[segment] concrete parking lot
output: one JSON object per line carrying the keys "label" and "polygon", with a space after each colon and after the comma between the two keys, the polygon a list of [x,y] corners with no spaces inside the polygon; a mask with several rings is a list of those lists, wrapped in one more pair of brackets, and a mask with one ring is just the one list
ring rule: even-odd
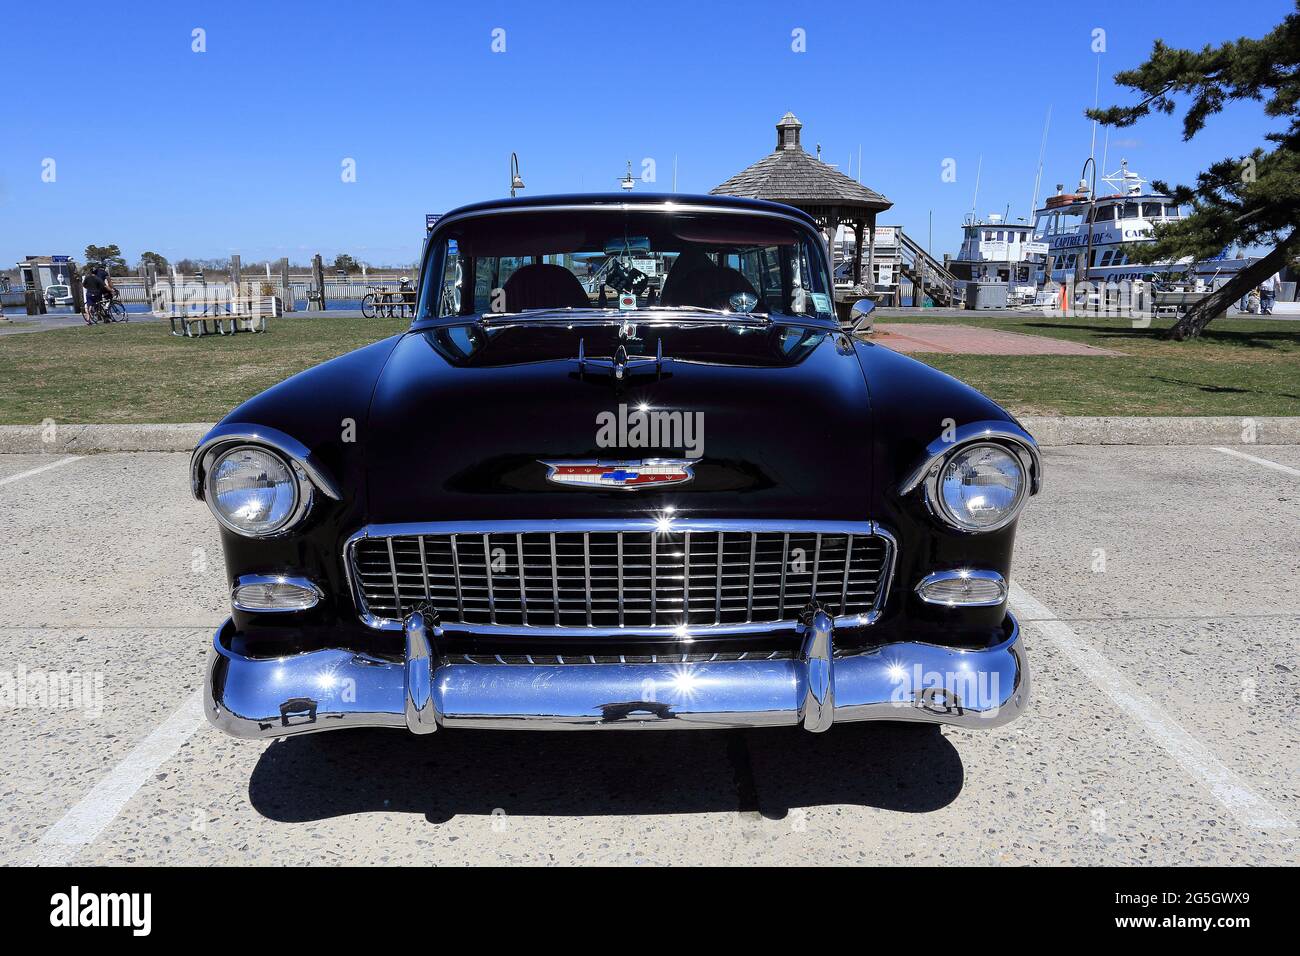
{"label": "concrete parking lot", "polygon": [[[1007,728],[973,731],[886,724],[842,725],[821,736],[785,731],[572,734],[443,732],[424,739],[393,732],[351,731],[259,743],[228,739],[201,720],[197,696],[207,644],[227,605],[218,536],[206,507],[188,496],[185,455],[0,456],[0,523],[5,587],[0,592],[0,676],[11,675],[0,731],[1,862],[222,864],[385,863],[1032,863],[1295,864],[1300,856],[1300,447],[1066,447],[1046,449],[1047,485],[1021,521],[1012,603],[1025,624],[1034,684],[1030,711]],[[35,674],[77,676],[74,701],[13,699],[14,679]]]}

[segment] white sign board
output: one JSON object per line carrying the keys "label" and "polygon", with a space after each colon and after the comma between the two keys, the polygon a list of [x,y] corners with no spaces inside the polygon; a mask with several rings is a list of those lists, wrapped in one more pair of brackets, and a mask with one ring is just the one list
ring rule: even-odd
{"label": "white sign board", "polygon": [[889,286],[894,284],[893,263],[877,264],[877,284]]}
{"label": "white sign board", "polygon": [[1027,255],[1046,255],[1049,250],[1049,245],[1044,242],[1027,242],[1022,245],[1022,251]]}

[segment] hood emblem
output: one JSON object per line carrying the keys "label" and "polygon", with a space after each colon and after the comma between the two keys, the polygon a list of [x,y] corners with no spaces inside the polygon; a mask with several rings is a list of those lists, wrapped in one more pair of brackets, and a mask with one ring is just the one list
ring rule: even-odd
{"label": "hood emblem", "polygon": [[[653,368],[657,377],[662,377],[664,361],[662,339],[656,342],[656,353],[653,358],[629,355],[624,341],[627,325],[620,329],[620,342],[613,356],[606,358],[587,356],[585,350],[585,339],[580,339],[577,360],[579,377],[585,376],[589,368],[608,372],[616,382],[620,383],[631,373]],[[636,326],[629,326],[633,333]]]}
{"label": "hood emblem", "polygon": [[548,467],[547,480],[559,484],[595,489],[608,488],[631,490],[689,482],[694,478],[693,467],[700,459],[648,459],[636,461],[584,461],[540,462]]}

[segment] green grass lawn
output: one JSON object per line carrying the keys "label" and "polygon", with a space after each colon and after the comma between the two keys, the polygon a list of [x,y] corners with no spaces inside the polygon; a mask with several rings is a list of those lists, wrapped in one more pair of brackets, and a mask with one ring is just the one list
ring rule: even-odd
{"label": "green grass lawn", "polygon": [[967,312],[946,313],[926,310],[903,316],[880,316],[879,323],[950,323],[1071,340],[1119,352],[1120,356],[987,356],[916,353],[912,356],[971,384],[1019,415],[1259,415],[1300,415],[1300,322],[1220,319],[1210,324],[1200,339],[1180,343],[1162,340],[1159,334],[1172,323],[1163,319],[1144,329],[1134,328],[1128,319],[1050,318],[1038,314],[986,317]]}
{"label": "green grass lawn", "polygon": [[60,423],[162,423],[215,421],[245,399],[299,371],[409,327],[409,319],[322,317],[268,319],[269,332],[187,339],[170,335],[166,323],[146,322],[76,327],[0,337],[0,424],[32,424],[50,418]]}
{"label": "green grass lawn", "polygon": [[[248,397],[298,371],[406,328],[408,320],[325,317],[271,319],[269,333],[187,339],[169,336],[166,325],[155,322],[72,328],[0,337],[0,424],[35,424],[47,418],[63,423],[191,422],[215,420]],[[1159,339],[1159,328],[1133,329],[1127,320],[1050,319],[1039,315],[984,317],[971,313],[926,312],[879,318],[881,322],[953,322],[1085,342],[1123,353],[1114,357],[916,355],[920,359],[974,385],[1018,414],[1078,415],[1300,415],[1300,322],[1217,320],[1200,340],[1176,344]]]}

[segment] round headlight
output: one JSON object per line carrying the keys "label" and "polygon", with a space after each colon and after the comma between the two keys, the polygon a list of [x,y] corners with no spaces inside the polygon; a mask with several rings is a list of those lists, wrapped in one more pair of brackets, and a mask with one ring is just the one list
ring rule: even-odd
{"label": "round headlight", "polygon": [[206,498],[213,513],[222,524],[239,534],[256,537],[269,535],[283,528],[298,515],[301,495],[299,484],[289,464],[275,452],[256,446],[239,446],[218,456],[208,471]]}
{"label": "round headlight", "polygon": [[946,520],[961,529],[976,532],[992,531],[1004,526],[1015,518],[1024,500],[1027,488],[1025,471],[1019,458],[1000,444],[980,443],[963,447],[952,455],[942,466],[935,487],[938,508]]}

